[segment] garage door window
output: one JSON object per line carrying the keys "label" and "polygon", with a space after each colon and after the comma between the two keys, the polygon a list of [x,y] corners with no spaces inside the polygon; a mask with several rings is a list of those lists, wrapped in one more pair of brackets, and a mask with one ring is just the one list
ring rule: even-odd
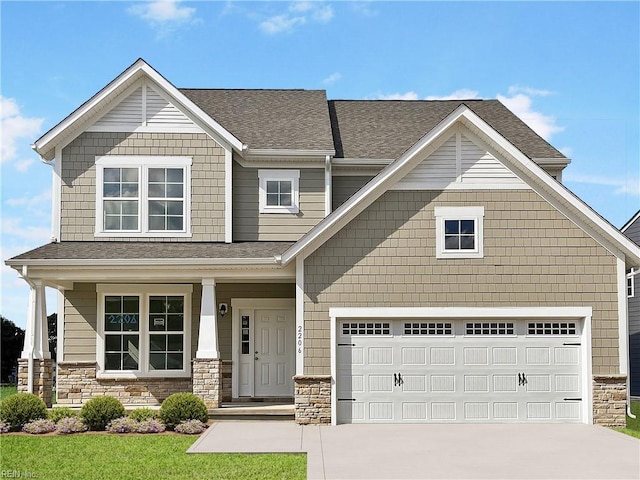
{"label": "garage door window", "polygon": [[466,335],[515,335],[514,323],[510,322],[468,322],[466,325]]}
{"label": "garage door window", "polygon": [[438,323],[434,322],[426,323],[408,323],[404,323],[404,335],[453,335],[452,323]]}
{"label": "garage door window", "polygon": [[343,335],[390,335],[390,323],[386,322],[357,322],[359,323],[351,322],[346,322],[342,324],[342,331]]}
{"label": "garage door window", "polygon": [[530,322],[528,325],[528,335],[573,335],[577,334],[576,326],[576,322],[550,322],[538,323]]}

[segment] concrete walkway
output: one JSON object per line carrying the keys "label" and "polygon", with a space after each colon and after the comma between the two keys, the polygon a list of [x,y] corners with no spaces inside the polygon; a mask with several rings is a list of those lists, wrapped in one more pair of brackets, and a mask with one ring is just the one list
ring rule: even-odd
{"label": "concrete walkway", "polygon": [[307,475],[309,479],[601,479],[640,479],[640,440],[601,427],[585,425],[373,425],[301,426],[285,421],[227,421],[216,423],[191,446],[188,453],[307,453]]}

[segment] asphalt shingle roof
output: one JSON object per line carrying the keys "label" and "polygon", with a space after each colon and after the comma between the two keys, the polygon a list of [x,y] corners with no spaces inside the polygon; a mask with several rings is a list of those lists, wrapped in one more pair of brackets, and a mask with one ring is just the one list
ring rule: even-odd
{"label": "asphalt shingle roof", "polygon": [[332,151],[334,148],[325,90],[259,90],[179,89],[182,93],[242,142],[254,149],[295,149]]}
{"label": "asphalt shingle roof", "polygon": [[107,241],[88,241],[84,242],[68,242],[50,243],[14,257],[10,260],[66,260],[70,259],[95,260],[108,259],[112,260],[125,259],[190,259],[197,258],[206,259],[269,258],[281,254],[289,248],[295,242],[242,242],[229,244],[223,243],[189,242],[129,242]]}
{"label": "asphalt shingle roof", "polygon": [[511,143],[530,158],[565,158],[562,154],[543,139],[501,103],[497,100],[458,100],[436,101],[431,100],[415,101],[393,100],[330,100],[329,107],[337,158],[384,159],[395,159],[414,144],[460,105],[464,104],[490,125]]}

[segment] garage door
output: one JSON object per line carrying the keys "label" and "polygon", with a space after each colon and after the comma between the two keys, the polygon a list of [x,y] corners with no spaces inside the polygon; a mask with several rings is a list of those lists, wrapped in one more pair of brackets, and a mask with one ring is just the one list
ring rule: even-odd
{"label": "garage door", "polygon": [[573,422],[582,422],[582,397],[580,321],[482,321],[448,320],[444,321],[396,320],[346,320],[338,319],[336,373],[337,423],[362,423]]}

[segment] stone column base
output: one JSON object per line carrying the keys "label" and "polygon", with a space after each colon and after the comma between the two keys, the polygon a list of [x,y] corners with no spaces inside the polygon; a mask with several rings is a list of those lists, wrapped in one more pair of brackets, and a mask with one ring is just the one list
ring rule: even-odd
{"label": "stone column base", "polygon": [[610,427],[626,427],[626,383],[627,377],[623,375],[593,375],[593,423],[599,425]]}
{"label": "stone column base", "polygon": [[294,379],[295,386],[294,390],[295,400],[295,421],[299,424],[331,424],[331,375],[296,375]]}
{"label": "stone column base", "polygon": [[[33,380],[33,393],[39,396],[45,403],[48,407],[52,407],[53,385],[53,360],[49,359],[33,359],[33,372],[31,372]],[[18,392],[28,392],[29,373],[28,370],[28,359],[18,359]]]}
{"label": "stone column base", "polygon": [[193,393],[199,396],[204,402],[208,408],[218,408],[221,402],[222,384],[222,361],[219,359],[207,359],[198,358],[193,359],[192,374]]}

